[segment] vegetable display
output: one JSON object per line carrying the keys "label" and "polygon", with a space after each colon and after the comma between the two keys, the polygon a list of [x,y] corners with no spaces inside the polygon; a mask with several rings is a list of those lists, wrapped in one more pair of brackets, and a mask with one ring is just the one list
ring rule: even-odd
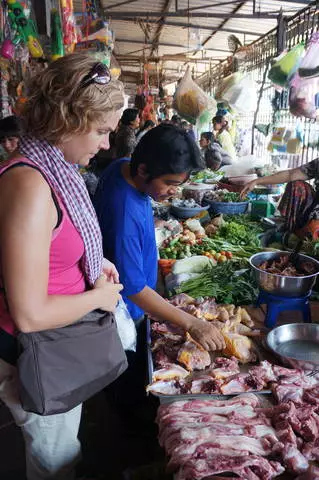
{"label": "vegetable display", "polygon": [[191,182],[198,182],[198,183],[202,182],[206,180],[214,181],[214,180],[218,181],[224,176],[224,172],[220,171],[215,171],[208,169],[204,169],[191,176],[190,179]]}
{"label": "vegetable display", "polygon": [[250,270],[245,268],[241,270],[243,265],[242,262],[234,261],[219,264],[214,267],[208,268],[199,276],[183,282],[173,293],[185,293],[195,298],[202,297],[214,297],[217,303],[223,304],[246,305],[253,304],[258,296],[258,288]]}
{"label": "vegetable display", "polygon": [[191,221],[186,222],[182,234],[169,239],[165,241],[159,251],[161,259],[180,259],[197,255],[203,255],[216,260],[222,263],[234,256],[239,257],[248,258],[252,255],[262,250],[258,236],[263,230],[261,226],[256,222],[252,222],[249,215],[239,215],[233,216],[229,215],[224,217],[229,221],[225,222],[222,216],[217,217],[212,220],[210,224],[206,226],[204,230],[191,231],[194,227]]}
{"label": "vegetable display", "polygon": [[230,192],[227,190],[217,190],[215,191],[207,192],[205,195],[204,199],[206,200],[218,202],[232,203],[236,203],[248,201],[247,197],[243,199],[240,197],[240,193],[234,192]]}

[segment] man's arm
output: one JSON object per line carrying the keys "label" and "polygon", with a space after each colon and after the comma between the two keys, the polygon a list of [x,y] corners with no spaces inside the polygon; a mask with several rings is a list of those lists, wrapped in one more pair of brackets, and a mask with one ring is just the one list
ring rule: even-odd
{"label": "man's arm", "polygon": [[218,329],[208,322],[204,321],[193,316],[172,305],[161,297],[159,294],[152,289],[146,286],[138,293],[129,296],[129,299],[150,315],[169,322],[178,326],[189,332],[191,336],[203,346],[207,350],[222,350],[225,346],[224,340]]}

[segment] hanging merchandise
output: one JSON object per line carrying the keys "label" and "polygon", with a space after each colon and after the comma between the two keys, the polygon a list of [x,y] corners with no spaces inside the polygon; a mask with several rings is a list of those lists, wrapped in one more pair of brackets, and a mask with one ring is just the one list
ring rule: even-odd
{"label": "hanging merchandise", "polygon": [[188,67],[184,76],[180,82],[175,93],[173,106],[182,117],[194,125],[197,123],[207,122],[208,117],[212,118],[215,114],[217,109],[217,105],[215,100],[207,95],[192,79],[190,68]]}
{"label": "hanging merchandise", "polygon": [[9,19],[7,12],[7,5],[3,4],[1,11],[1,16],[2,38],[2,43],[0,52],[0,56],[8,60],[12,60],[14,56],[15,50],[15,46],[12,41],[10,26],[8,19]]}
{"label": "hanging merchandise", "polygon": [[319,76],[319,32],[315,32],[312,36],[304,57],[301,62],[298,71],[300,78],[310,78],[315,76]]}
{"label": "hanging merchandise", "polygon": [[223,78],[217,88],[215,93],[215,97],[219,102],[223,102],[224,95],[227,91],[233,87],[243,78],[243,74],[240,72],[236,72]]}
{"label": "hanging merchandise", "polygon": [[190,49],[192,49],[197,50],[197,51],[202,49],[201,37],[200,30],[197,28],[193,28],[189,29],[188,41],[188,45]]}
{"label": "hanging merchandise", "polygon": [[255,83],[248,74],[241,78],[238,75],[239,80],[231,85],[232,86],[225,90],[224,90],[222,99],[228,103],[231,108],[240,113],[244,113],[248,112],[255,111],[257,107],[257,92]]}
{"label": "hanging merchandise", "polygon": [[44,56],[42,48],[37,37],[37,33],[36,28],[32,20],[26,16],[24,9],[21,3],[13,0],[7,0],[8,10],[8,15],[12,29],[15,31],[14,43],[18,44],[22,41],[26,44],[29,50],[32,57],[36,58],[40,58]]}
{"label": "hanging merchandise", "polygon": [[146,105],[143,110],[142,114],[142,118],[145,123],[147,120],[151,120],[154,122],[156,122],[156,112],[154,104],[154,98],[152,95],[148,95],[147,97],[147,101]]}
{"label": "hanging merchandise", "polygon": [[114,56],[114,55],[111,56],[110,69],[111,77],[116,80],[120,77],[121,73],[121,69],[119,64]]}
{"label": "hanging merchandise", "polygon": [[290,110],[291,114],[298,117],[303,116],[307,118],[314,119],[317,117],[319,104],[318,105],[319,81],[319,77],[307,78],[301,78],[298,73],[296,73],[290,83],[289,102]]}
{"label": "hanging merchandise", "polygon": [[59,58],[64,56],[64,52],[63,37],[61,19],[59,13],[57,9],[52,9],[51,12],[51,57],[53,61]]}
{"label": "hanging merchandise", "polygon": [[69,53],[73,51],[77,40],[76,28],[75,24],[73,4],[73,0],[60,0],[61,12],[62,19],[63,41],[65,48],[66,52]]}
{"label": "hanging merchandise", "polygon": [[97,19],[98,16],[96,3],[95,0],[86,0],[86,9],[87,15],[93,19]]}
{"label": "hanging merchandise", "polygon": [[10,78],[8,70],[8,66],[9,62],[6,60],[0,58],[0,117],[3,118],[7,116],[12,115],[12,111],[10,103],[10,100],[8,92],[8,83]]}
{"label": "hanging merchandise", "polygon": [[275,86],[283,87],[287,86],[290,79],[294,74],[297,70],[299,66],[303,56],[305,49],[304,42],[300,42],[289,51],[282,52],[280,56],[278,56],[270,69],[268,74],[268,78],[272,81]]}

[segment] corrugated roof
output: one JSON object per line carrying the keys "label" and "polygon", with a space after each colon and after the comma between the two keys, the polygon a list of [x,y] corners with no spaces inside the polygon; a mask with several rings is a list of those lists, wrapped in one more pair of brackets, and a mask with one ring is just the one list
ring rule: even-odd
{"label": "corrugated roof", "polygon": [[[136,80],[144,62],[155,62],[156,66],[155,70],[157,77],[161,71],[168,82],[180,78],[188,63],[192,63],[195,73],[200,75],[208,69],[210,63],[218,62],[231,55],[228,44],[228,38],[229,34],[235,34],[242,44],[249,44],[276,27],[277,22],[276,17],[281,9],[285,16],[291,16],[311,2],[304,0],[291,0],[287,1],[269,0],[232,0],[159,0],[155,1],[139,0],[101,0],[104,10],[106,19],[110,19],[111,27],[115,34],[115,55],[121,65],[125,78],[131,82]],[[82,12],[83,0],[74,0],[74,7],[77,12]],[[151,44],[158,35],[158,44]],[[168,14],[163,13],[163,17],[159,14],[165,10]],[[266,18],[267,14],[274,18]],[[200,44],[204,46],[198,51]],[[163,19],[165,24],[160,26]],[[152,51],[152,59],[149,58]],[[188,13],[183,12],[188,9]]]}

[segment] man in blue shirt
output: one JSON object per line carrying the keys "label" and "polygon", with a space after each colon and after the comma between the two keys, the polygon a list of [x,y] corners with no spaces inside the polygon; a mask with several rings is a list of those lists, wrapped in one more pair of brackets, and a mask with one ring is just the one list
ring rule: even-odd
{"label": "man in blue shirt", "polygon": [[137,352],[127,352],[128,368],[106,391],[109,399],[117,407],[122,406],[121,416],[133,409],[127,419],[127,423],[137,416],[138,406],[143,414],[136,424],[139,428],[147,407],[145,400],[146,348],[146,334],[143,320],[145,311],[156,318],[170,322],[184,329],[207,350],[221,350],[224,346],[224,341],[220,332],[210,323],[197,318],[175,307],[162,298],[155,290],[157,275],[157,251],[155,239],[155,232],[151,204],[151,198],[157,201],[162,201],[174,195],[177,187],[186,181],[191,171],[203,168],[198,147],[188,134],[179,128],[168,124],[163,124],[149,131],[140,141],[134,151],[131,159],[127,158],[120,159],[111,164],[101,177],[94,199],[94,204],[102,231],[104,256],[114,263],[119,273],[120,281],[124,287],[122,294],[137,328]]}
{"label": "man in blue shirt", "polygon": [[174,195],[177,187],[185,182],[192,171],[203,168],[199,150],[196,144],[185,131],[172,125],[164,124],[150,130],[141,140],[134,151],[131,160],[127,158],[119,159],[109,166],[101,177],[94,199],[94,204],[102,231],[104,255],[115,264],[124,288],[122,293],[134,321],[139,324],[145,312],[183,328],[207,350],[220,350],[224,345],[223,337],[214,326],[173,306],[163,299],[155,290],[157,275],[157,255],[154,225],[150,197],[157,201],[162,201]]}

